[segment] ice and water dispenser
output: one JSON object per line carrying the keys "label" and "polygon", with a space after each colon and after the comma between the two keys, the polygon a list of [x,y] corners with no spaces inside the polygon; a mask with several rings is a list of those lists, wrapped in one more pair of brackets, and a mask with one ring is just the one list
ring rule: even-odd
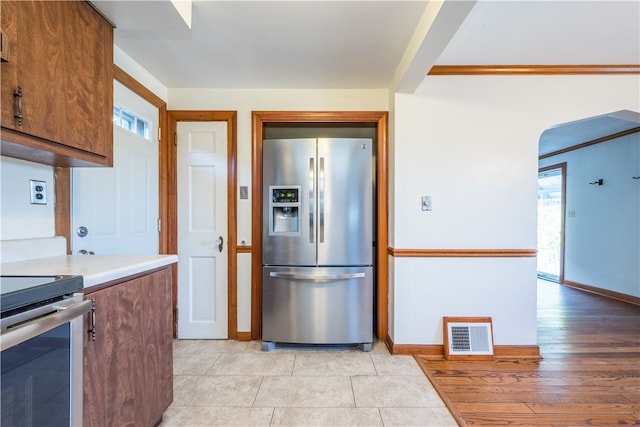
{"label": "ice and water dispenser", "polygon": [[269,189],[271,195],[269,203],[269,234],[274,235],[291,236],[300,234],[300,198],[299,198],[301,186],[270,186]]}

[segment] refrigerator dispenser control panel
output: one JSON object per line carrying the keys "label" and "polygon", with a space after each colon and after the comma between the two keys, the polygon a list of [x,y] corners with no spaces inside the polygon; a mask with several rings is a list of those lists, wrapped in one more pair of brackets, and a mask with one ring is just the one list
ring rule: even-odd
{"label": "refrigerator dispenser control panel", "polygon": [[300,208],[300,202],[299,198],[301,186],[269,186],[271,197],[269,204],[269,235],[280,236],[299,236],[301,227]]}
{"label": "refrigerator dispenser control panel", "polygon": [[274,188],[272,191],[272,198],[273,202],[278,203],[296,203],[299,201],[298,194],[298,188]]}

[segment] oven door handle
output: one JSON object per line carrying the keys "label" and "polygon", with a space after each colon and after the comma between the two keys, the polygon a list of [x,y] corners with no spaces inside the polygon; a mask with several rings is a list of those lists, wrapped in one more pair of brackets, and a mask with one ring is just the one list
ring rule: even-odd
{"label": "oven door handle", "polygon": [[3,331],[0,337],[0,349],[3,351],[44,333],[72,320],[77,317],[91,310],[92,306],[91,300],[85,300],[81,302],[64,307],[60,307],[60,310],[52,314],[34,319]]}

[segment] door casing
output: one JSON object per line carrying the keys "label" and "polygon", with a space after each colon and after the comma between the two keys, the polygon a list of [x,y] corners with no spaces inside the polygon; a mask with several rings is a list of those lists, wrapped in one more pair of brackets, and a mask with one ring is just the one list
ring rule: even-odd
{"label": "door casing", "polygon": [[[177,147],[174,143],[178,121],[227,121],[227,225],[228,247],[228,261],[227,265],[228,277],[228,339],[238,339],[237,322],[237,263],[236,200],[236,170],[237,148],[237,111],[184,111],[173,110],[167,111],[168,131],[169,138],[165,138],[166,143],[165,150],[167,162],[163,171],[165,175],[166,186],[163,190],[161,181],[161,202],[165,204],[167,211],[165,230],[167,234],[167,253],[177,253],[177,177],[176,173]],[[175,273],[172,294],[174,311],[177,307],[177,278]],[[177,317],[178,313],[174,313],[174,336],[176,336]]]}
{"label": "door casing", "polygon": [[251,320],[251,339],[257,340],[261,338],[261,306],[262,284],[261,271],[262,223],[261,219],[262,203],[262,145],[265,124],[271,123],[288,124],[351,124],[355,126],[375,125],[376,129],[377,151],[376,162],[376,171],[377,211],[375,260],[376,264],[376,292],[377,308],[375,330],[378,339],[385,342],[388,337],[388,263],[387,259],[388,247],[388,111],[344,112],[264,111],[252,111],[252,239]]}

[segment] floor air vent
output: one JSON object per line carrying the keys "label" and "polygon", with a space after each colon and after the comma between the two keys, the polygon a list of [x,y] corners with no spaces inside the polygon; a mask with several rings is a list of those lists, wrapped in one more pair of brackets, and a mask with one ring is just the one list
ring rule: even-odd
{"label": "floor air vent", "polygon": [[492,321],[490,317],[444,317],[444,345],[445,359],[450,360],[493,360],[493,355]]}

